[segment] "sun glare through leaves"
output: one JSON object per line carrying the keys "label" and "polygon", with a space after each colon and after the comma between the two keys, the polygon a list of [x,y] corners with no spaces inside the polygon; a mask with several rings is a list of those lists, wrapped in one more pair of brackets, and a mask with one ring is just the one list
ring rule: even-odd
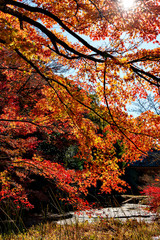
{"label": "sun glare through leaves", "polygon": [[134,0],[121,0],[123,8],[126,10],[128,10],[132,8],[133,8],[134,4]]}

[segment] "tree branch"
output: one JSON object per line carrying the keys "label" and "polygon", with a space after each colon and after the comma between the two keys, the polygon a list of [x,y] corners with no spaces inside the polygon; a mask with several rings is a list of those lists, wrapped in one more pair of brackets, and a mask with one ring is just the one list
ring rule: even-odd
{"label": "tree branch", "polygon": [[[20,2],[17,2],[10,0],[9,0],[5,2],[7,2],[7,4],[20,7],[21,8],[25,9],[31,12],[36,12],[41,13],[51,18],[55,21],[65,30],[80,42],[89,49],[95,52],[101,56],[106,57],[106,53],[103,52],[96,48],[91,45],[77,34],[70,29],[56,16],[52,13],[46,10],[39,7],[35,7],[29,6],[25,4]],[[114,57],[110,54],[107,53],[107,57],[114,59]],[[92,3],[93,5],[93,2]]]}
{"label": "tree branch", "polygon": [[[104,59],[102,58],[95,58],[80,52],[71,47],[63,41],[56,37],[56,35],[54,34],[43,25],[40,23],[24,15],[17,11],[5,6],[0,6],[0,10],[5,13],[7,13],[18,18],[20,20],[28,23],[35,27],[36,27],[40,30],[49,38],[53,45],[54,47],[55,45],[56,47],[56,43],[61,45],[63,48],[76,55],[80,57],[86,58],[92,61],[97,62],[104,62]],[[115,59],[114,57],[106,52],[103,52],[95,48],[87,43],[87,42],[77,35],[77,37],[76,38],[84,44],[88,49],[93,51],[95,52],[102,57],[107,56],[113,59]],[[75,33],[70,30],[70,29],[66,27],[68,32],[74,36],[75,37]],[[59,54],[59,50],[55,47],[55,50],[57,54]],[[33,7],[27,6],[30,8],[35,8]],[[45,10],[41,9],[44,11],[47,11]],[[50,14],[52,15],[51,12]],[[71,31],[72,33],[69,32]],[[16,3],[18,3],[17,1]],[[39,9],[38,7],[37,9]]]}

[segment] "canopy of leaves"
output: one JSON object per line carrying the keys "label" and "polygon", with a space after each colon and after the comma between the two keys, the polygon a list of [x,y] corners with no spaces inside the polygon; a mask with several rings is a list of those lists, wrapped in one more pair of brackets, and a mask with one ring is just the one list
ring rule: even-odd
{"label": "canopy of leaves", "polygon": [[[137,94],[142,99],[147,99],[147,92],[152,92],[155,101],[159,103],[160,85],[159,65],[160,55],[159,41],[160,27],[159,19],[160,7],[160,1],[144,0],[135,1],[134,6],[128,10],[122,8],[121,1],[101,0],[65,0],[53,1],[35,0],[31,1],[19,0],[15,1],[9,0],[0,0],[0,71],[0,150],[1,154],[0,173],[1,188],[0,192],[1,202],[11,197],[16,203],[31,207],[28,201],[28,192],[24,182],[31,181],[30,175],[34,173],[55,182],[57,187],[68,193],[68,199],[73,205],[86,208],[86,202],[80,199],[82,193],[87,195],[87,188],[96,184],[97,180],[102,181],[101,191],[108,193],[112,190],[122,191],[126,183],[119,178],[123,173],[120,162],[130,162],[139,159],[141,155],[154,148],[159,150],[160,124],[160,116],[153,111],[145,111],[139,117],[135,118],[127,114],[126,105],[136,100]],[[84,164],[81,170],[68,169],[56,154],[47,157],[39,146],[43,149],[44,139],[47,144],[53,145],[54,150],[47,153],[58,152],[64,146],[76,146],[75,159],[82,160]],[[117,153],[116,144],[123,149],[123,154]],[[67,162],[71,162],[68,157],[66,153]]]}

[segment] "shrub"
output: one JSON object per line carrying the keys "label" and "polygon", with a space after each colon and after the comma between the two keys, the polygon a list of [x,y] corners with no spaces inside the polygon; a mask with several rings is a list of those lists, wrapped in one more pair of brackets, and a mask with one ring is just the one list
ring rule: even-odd
{"label": "shrub", "polygon": [[160,187],[158,186],[157,186],[160,180],[158,177],[156,180],[155,178],[155,183],[149,186],[149,185],[144,187],[143,192],[142,190],[142,194],[146,194],[144,195],[148,196],[148,203],[150,207],[150,211],[151,210],[155,212],[158,212],[160,208]]}

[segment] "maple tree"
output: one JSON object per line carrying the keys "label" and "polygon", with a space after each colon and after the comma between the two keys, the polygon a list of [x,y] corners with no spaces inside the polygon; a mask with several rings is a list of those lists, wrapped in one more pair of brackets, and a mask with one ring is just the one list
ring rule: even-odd
{"label": "maple tree", "polygon": [[[122,7],[121,1],[74,0],[56,1],[45,1],[41,0],[25,1],[0,0],[0,35],[1,103],[0,113],[1,149],[1,200],[13,198],[15,202],[31,207],[27,199],[27,190],[24,185],[31,172],[55,181],[57,186],[68,193],[68,198],[71,202],[86,207],[85,201],[80,200],[81,192],[86,196],[88,187],[92,185],[96,186],[97,179],[102,181],[101,192],[110,193],[112,189],[122,191],[126,183],[119,178],[125,171],[118,166],[121,161],[126,163],[136,160],[153,148],[159,149],[160,123],[160,116],[151,111],[146,111],[136,118],[127,114],[126,105],[136,100],[137,94],[142,99],[146,99],[148,92],[152,92],[155,101],[159,101],[160,88],[159,65],[160,54],[159,41],[159,18],[160,2],[151,0],[135,1],[134,7],[127,11]],[[38,149],[38,143],[43,140],[37,138],[38,130],[48,142],[52,140],[57,148],[63,145],[59,138],[50,138],[53,133],[61,134],[70,144],[74,143],[79,147],[75,157],[84,161],[83,171],[66,169],[59,159],[47,159]],[[124,151],[121,157],[117,157],[115,145],[118,141],[123,146]],[[97,104],[93,104],[93,94],[97,95]],[[152,43],[152,49],[143,44]],[[63,68],[67,71],[60,75]]]}
{"label": "maple tree", "polygon": [[160,180],[158,176],[154,179],[154,183],[150,184],[148,184],[146,185],[141,193],[144,195],[145,195],[149,198],[147,198],[147,202],[149,206],[150,210],[158,213],[159,212],[160,204],[160,191],[159,182]]}

